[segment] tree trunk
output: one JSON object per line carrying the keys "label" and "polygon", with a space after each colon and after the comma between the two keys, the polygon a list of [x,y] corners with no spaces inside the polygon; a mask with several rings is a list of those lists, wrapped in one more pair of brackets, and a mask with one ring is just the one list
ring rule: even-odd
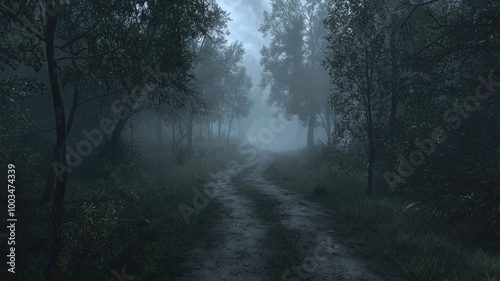
{"label": "tree trunk", "polygon": [[374,146],[374,141],[372,124],[369,124],[368,133],[368,177],[367,192],[367,196],[371,198],[373,191],[373,175],[374,157],[375,153]]}
{"label": "tree trunk", "polygon": [[130,118],[130,122],[129,127],[130,131],[130,135],[129,152],[129,162],[131,162],[133,157],[133,123],[132,118]]}
{"label": "tree trunk", "polygon": [[[55,185],[56,173],[55,175],[55,170],[52,166],[49,170],[46,181],[44,194],[43,194],[41,199],[36,203],[44,204],[49,202],[54,191]],[[78,106],[79,94],[80,93],[79,89],[79,85],[78,81],[75,81],[73,96],[73,101],[69,116],[66,124],[65,135],[66,139],[72,129],[72,127]],[[56,150],[54,148],[52,155],[52,160],[57,158],[56,154]],[[77,68],[75,59],[72,59],[72,65],[76,70]],[[73,52],[72,45],[69,50]]]}
{"label": "tree trunk", "polygon": [[207,138],[210,142],[211,138],[211,123],[209,118],[207,118]]}
{"label": "tree trunk", "polygon": [[[372,88],[370,72],[369,68],[368,63],[365,63],[365,72],[367,84],[367,88],[366,92],[367,96],[366,115],[366,120],[367,128],[366,126],[368,141],[368,149],[367,153],[368,159],[368,172],[367,195],[369,197],[371,197],[373,192],[373,167],[375,155],[374,132],[373,124],[371,95],[372,93]],[[365,54],[368,58],[368,49],[365,45]]]}
{"label": "tree trunk", "polygon": [[326,117],[327,133],[327,137],[328,143],[331,139],[332,130],[331,127],[331,108],[328,106],[326,110]]}
{"label": "tree trunk", "polygon": [[175,126],[176,120],[174,119],[172,123],[172,149],[175,151],[177,147],[176,135],[175,130]]}
{"label": "tree trunk", "polygon": [[[398,103],[397,95],[399,91],[399,82],[398,75],[399,71],[397,54],[396,45],[396,32],[392,32],[390,39],[391,72],[391,100],[390,113],[388,125],[388,142],[386,146],[386,152],[387,156],[386,158],[385,165],[386,169],[390,169],[390,166],[396,162],[396,157],[394,153],[396,144],[395,145],[396,140],[395,135],[397,133],[396,130],[397,107]],[[392,22],[393,26],[397,26],[396,16],[393,13],[392,18]]]}
{"label": "tree trunk", "polygon": [[312,150],[314,147],[314,133],[316,117],[315,114],[311,114],[311,115],[309,118],[308,128],[307,141],[307,147],[309,151],[313,151]]}
{"label": "tree trunk", "polygon": [[222,123],[220,118],[217,120],[218,126],[217,138],[218,142],[221,142],[221,123]]}
{"label": "tree trunk", "polygon": [[157,116],[156,131],[157,139],[159,148],[163,148],[164,146],[164,142],[162,130],[163,126],[162,118],[161,114],[160,110],[161,112],[160,106],[161,108],[161,101],[159,101],[157,112]]}
{"label": "tree trunk", "polygon": [[[80,84],[78,79],[77,81],[75,81],[73,97],[73,102],[66,127],[66,137],[68,137],[72,128],[77,109],[79,105],[78,103],[79,99],[80,89]],[[76,62],[76,58],[72,58],[72,66],[76,72],[80,74],[80,71]],[[72,44],[71,46],[70,44],[69,49],[71,53],[74,53],[74,49]]]}
{"label": "tree trunk", "polygon": [[[56,176],[55,171],[53,167],[50,167],[49,170],[46,181],[45,188],[44,192],[41,199],[35,203],[41,204],[44,204],[49,202],[55,188],[55,180]],[[53,162],[57,157],[56,152],[56,148],[54,148],[52,155]]]}
{"label": "tree trunk", "polygon": [[118,143],[119,140],[122,134],[126,124],[131,115],[130,114],[125,118],[120,118],[114,129],[108,142],[104,149],[103,153],[109,155],[111,154]]}
{"label": "tree trunk", "polygon": [[[75,81],[73,97],[73,103],[70,112],[68,120],[66,127],[66,132],[67,136],[68,136],[72,128],[77,109],[79,105],[78,104],[80,90],[79,87],[79,81]],[[77,70],[77,66],[75,60],[76,59],[72,59],[72,63],[73,67]],[[70,48],[71,52],[73,48]]]}
{"label": "tree trunk", "polygon": [[329,110],[325,108],[325,115],[323,118],[322,111],[318,114],[322,123],[322,126],[325,131],[326,134],[329,140],[329,134],[330,136],[329,129],[329,125],[327,121],[324,119],[328,119],[328,115],[329,117],[327,110]]}
{"label": "tree trunk", "polygon": [[[399,74],[398,76],[399,71],[396,44],[396,32],[391,32],[391,36],[389,40],[390,49],[391,55],[391,75],[392,73],[391,81],[391,87],[392,85],[391,94],[391,113],[389,119],[389,129],[393,129],[392,128],[396,122],[396,113],[398,102],[397,98],[399,82],[398,80]],[[395,28],[399,28],[398,22],[395,14],[391,14],[391,18],[392,24]],[[393,135],[392,130],[390,135]]]}
{"label": "tree trunk", "polygon": [[233,118],[231,118],[229,122],[229,124],[227,136],[227,148],[229,151],[229,140],[231,128],[233,120]]}
{"label": "tree trunk", "polygon": [[193,113],[190,113],[188,121],[187,134],[187,146],[188,154],[191,154],[192,149],[193,145],[193,140],[192,142],[193,136],[193,117]]}
{"label": "tree trunk", "polygon": [[[45,204],[51,201],[51,198],[53,194],[56,187],[56,177],[57,177],[55,168],[54,167],[58,167],[57,163],[55,166],[54,166],[54,162],[57,157],[57,149],[58,148],[54,147],[52,155],[53,163],[52,167],[49,170],[46,181],[45,188],[44,192],[41,199],[40,200],[35,203],[37,203],[41,205]],[[68,169],[69,171],[69,166]]]}
{"label": "tree trunk", "polygon": [[393,127],[396,121],[397,100],[398,84],[397,78],[398,76],[397,58],[396,56],[395,35],[391,35],[390,42],[391,64],[391,74],[392,72],[391,83],[392,88],[391,91],[391,107],[390,112],[389,125],[390,129]]}
{"label": "tree trunk", "polygon": [[66,121],[60,87],[58,80],[57,66],[57,62],[55,58],[54,45],[56,28],[58,19],[57,12],[59,8],[57,2],[46,2],[46,28],[45,35],[46,53],[51,89],[54,108],[56,124],[57,140],[54,149],[54,154],[53,165],[58,165],[53,167],[57,167],[57,171],[54,176],[56,177],[53,202],[51,216],[51,229],[50,248],[48,257],[49,261],[47,266],[45,280],[50,281],[57,280],[57,262],[59,253],[61,248],[62,234],[62,220],[65,191],[68,174],[68,165],[66,149]]}

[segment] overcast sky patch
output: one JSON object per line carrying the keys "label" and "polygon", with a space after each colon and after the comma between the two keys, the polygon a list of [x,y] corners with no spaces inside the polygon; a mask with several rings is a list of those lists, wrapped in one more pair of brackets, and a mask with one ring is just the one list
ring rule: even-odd
{"label": "overcast sky patch", "polygon": [[271,8],[268,0],[219,0],[217,1],[221,8],[230,13],[230,17],[232,21],[228,23],[229,31],[230,31],[229,40],[231,42],[239,41],[243,43],[246,53],[245,59],[244,63],[253,79],[254,86],[257,86],[260,81],[260,67],[258,63],[260,60],[260,50],[267,42],[258,30],[262,22],[264,10],[270,10]]}

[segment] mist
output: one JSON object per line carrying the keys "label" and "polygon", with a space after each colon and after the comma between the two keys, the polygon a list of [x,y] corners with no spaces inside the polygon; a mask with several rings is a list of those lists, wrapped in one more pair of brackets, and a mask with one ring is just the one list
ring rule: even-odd
{"label": "mist", "polygon": [[0,5],[0,169],[4,184],[0,195],[3,223],[0,233],[1,280],[89,281],[100,280],[247,281],[282,280],[345,280],[398,281],[499,280],[500,272],[500,82],[500,5],[498,1],[283,0],[43,1],[1,0]]}

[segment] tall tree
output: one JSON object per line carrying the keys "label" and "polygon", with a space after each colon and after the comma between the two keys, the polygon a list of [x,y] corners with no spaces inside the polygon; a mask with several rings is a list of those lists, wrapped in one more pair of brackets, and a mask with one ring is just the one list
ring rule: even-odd
{"label": "tall tree", "polygon": [[[375,138],[375,131],[382,126],[384,116],[385,86],[381,81],[385,80],[386,70],[386,51],[385,46],[386,39],[384,11],[383,1],[348,1],[331,1],[330,14],[326,23],[330,31],[328,38],[330,55],[327,59],[326,65],[330,72],[333,82],[338,90],[332,96],[332,102],[337,114],[342,116],[342,127],[346,129],[359,141],[365,144],[368,172],[367,195],[371,197],[373,190],[374,166],[376,149]],[[370,23],[374,28],[367,29]]]}
{"label": "tall tree", "polygon": [[270,87],[270,95],[268,101],[269,105],[275,105],[280,109],[282,114],[288,118],[295,116],[308,127],[307,145],[310,150],[314,145],[314,130],[317,125],[318,114],[323,110],[322,106],[325,102],[328,90],[328,75],[320,65],[323,60],[326,43],[324,39],[326,32],[322,23],[325,15],[326,1],[306,1],[304,5],[300,0],[273,0],[271,3],[272,9],[271,13],[265,12],[264,21],[259,30],[265,36],[270,36],[270,44],[261,49],[261,64],[263,68],[261,83],[262,88]]}
{"label": "tall tree", "polygon": [[[152,93],[152,97],[163,102],[181,105],[192,92],[190,86],[193,55],[188,46],[190,41],[203,34],[224,18],[224,14],[214,1],[199,0],[145,1],[110,1],[106,2],[91,0],[77,2],[71,1],[69,5],[61,5],[61,1],[44,1],[45,5],[40,7],[38,0],[16,1],[5,0],[0,2],[1,21],[9,28],[1,31],[8,38],[16,37],[18,46],[24,46],[23,50],[18,51],[0,46],[8,52],[0,54],[2,59],[1,68],[9,67],[15,70],[19,64],[39,72],[46,59],[56,124],[56,142],[52,155],[52,166],[47,178],[44,199],[50,198],[53,193],[51,246],[46,274],[47,280],[57,280],[57,259],[61,244],[61,233],[63,206],[68,168],[68,159],[66,150],[67,134],[73,125],[77,105],[81,104],[79,88],[83,82],[96,81],[97,87],[121,101],[112,107],[117,109],[118,118],[106,148],[111,151],[116,145],[129,118],[137,109],[133,104],[128,102],[130,92],[137,86],[145,87],[148,82],[158,85],[157,89]],[[64,81],[73,88],[73,105],[68,121],[66,120],[61,81],[61,73],[68,79]],[[37,18],[33,16],[41,9],[44,14]],[[39,44],[45,44],[45,52],[40,52]]]}
{"label": "tall tree", "polygon": [[225,115],[228,120],[228,124],[227,139],[226,144],[229,148],[229,141],[230,135],[234,120],[249,115],[250,109],[253,105],[253,101],[249,97],[249,92],[252,88],[252,81],[250,76],[246,72],[246,68],[242,66],[235,68],[234,73],[231,73],[227,82],[227,93],[225,101]]}

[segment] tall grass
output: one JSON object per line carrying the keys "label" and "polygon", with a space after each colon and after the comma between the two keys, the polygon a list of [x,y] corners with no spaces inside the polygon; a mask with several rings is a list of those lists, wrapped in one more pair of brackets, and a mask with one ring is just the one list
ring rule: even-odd
{"label": "tall grass", "polygon": [[[123,268],[128,275],[135,276],[135,280],[164,280],[183,273],[181,265],[188,251],[200,237],[208,235],[207,230],[216,218],[216,212],[220,206],[217,198],[211,199],[206,209],[199,210],[199,214],[190,216],[190,224],[185,222],[179,210],[179,204],[183,203],[193,208],[194,189],[202,190],[203,185],[208,181],[209,172],[216,173],[225,169],[228,162],[232,160],[240,161],[240,157],[235,150],[227,151],[220,150],[207,157],[194,156],[181,165],[176,164],[170,153],[161,154],[162,163],[150,163],[156,169],[146,169],[138,167],[132,170],[123,167],[99,163],[88,163],[96,167],[107,166],[106,175],[94,177],[86,171],[78,175],[76,170],[68,183],[64,219],[64,233],[63,248],[58,262],[62,280],[109,280],[113,278],[112,270],[121,273]],[[47,259],[49,210],[49,205],[38,207],[34,206],[23,208],[22,213],[24,227],[18,239],[23,242],[19,247],[23,255],[22,265],[25,269],[18,272],[19,280],[42,280]]]}
{"label": "tall grass", "polygon": [[337,175],[332,175],[317,162],[303,161],[300,155],[292,153],[276,154],[275,169],[272,173],[268,173],[269,178],[313,200],[320,202],[332,215],[332,223],[334,228],[346,228],[361,234],[371,247],[372,254],[379,258],[390,262],[408,280],[436,281],[453,280],[475,280],[496,281],[500,280],[500,254],[498,249],[485,248],[480,245],[472,245],[464,243],[445,225],[438,224],[430,218],[424,211],[413,208],[406,208],[409,203],[397,198],[378,196],[371,199],[365,197],[365,182],[363,177],[344,178]]}

